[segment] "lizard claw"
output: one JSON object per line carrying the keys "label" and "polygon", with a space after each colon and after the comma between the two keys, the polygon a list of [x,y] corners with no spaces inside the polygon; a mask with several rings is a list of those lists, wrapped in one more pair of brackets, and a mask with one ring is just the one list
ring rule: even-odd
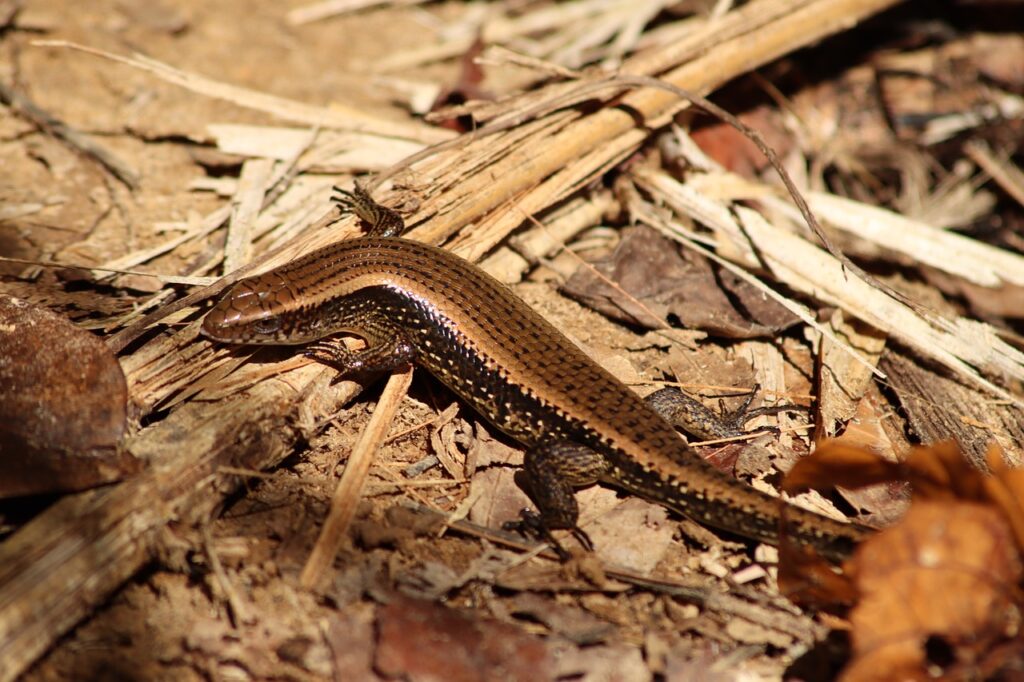
{"label": "lizard claw", "polygon": [[[503,524],[503,530],[518,532],[525,536],[534,538],[549,544],[558,557],[560,561],[565,562],[570,560],[572,556],[552,534],[551,529],[540,514],[525,508],[521,512],[519,521],[510,521]],[[588,534],[576,525],[570,531],[572,535],[586,551],[591,552],[595,548]]]}
{"label": "lizard claw", "polygon": [[587,552],[594,552],[594,545],[588,534],[583,530],[577,526],[574,526],[570,531],[573,536]]}

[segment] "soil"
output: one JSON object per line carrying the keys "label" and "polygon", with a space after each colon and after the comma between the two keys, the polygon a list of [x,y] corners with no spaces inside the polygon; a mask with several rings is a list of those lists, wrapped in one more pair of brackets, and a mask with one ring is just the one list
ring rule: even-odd
{"label": "soil", "polygon": [[[344,413],[322,423],[277,469],[251,473],[244,488],[226,499],[215,519],[203,527],[168,524],[163,552],[57,643],[24,675],[23,680],[181,680],[568,679],[607,680],[780,678],[788,668],[812,678],[841,658],[823,641],[834,620],[795,608],[778,594],[772,549],[717,535],[657,507],[601,487],[579,494],[598,552],[578,554],[570,565],[529,561],[520,554],[413,514],[410,503],[495,529],[529,503],[511,481],[521,450],[485,428],[464,405],[442,420],[437,416],[457,401],[439,384],[420,372],[389,433],[410,432],[385,444],[377,454],[356,522],[336,559],[329,584],[317,591],[300,588],[298,578],[317,538],[343,463],[370,416],[381,385],[371,385]],[[167,235],[223,206],[226,199],[209,188],[237,174],[241,159],[213,150],[210,123],[281,124],[271,116],[171,85],[147,73],[85,52],[39,41],[65,41],[122,55],[138,53],[185,71],[303,103],[352,106],[385,120],[408,121],[409,113],[369,67],[396,50],[432,45],[445,21],[475,10],[476,4],[438,3],[379,8],[292,27],[285,15],[306,2],[99,0],[88,2],[37,0],[24,6],[0,37],[0,82],[105,149],[139,177],[134,188],[9,107],[0,110],[0,213],[0,256],[0,276],[9,276],[6,292],[28,294],[38,302],[59,289],[59,309],[87,328],[130,309],[134,299],[105,287],[89,307],[76,304],[69,270],[38,269],[22,261],[57,261],[87,268],[166,241]],[[698,359],[653,333],[642,334],[550,293],[556,266],[540,269],[516,291],[628,379],[684,368],[703,386],[753,386],[751,359],[728,344],[705,346]],[[781,450],[717,448],[712,455],[742,471],[761,471],[808,449],[799,439]],[[779,342],[788,391],[809,396],[814,362],[800,338]],[[176,274],[222,245],[212,240],[201,247],[175,249],[132,270]],[[448,60],[401,72],[401,78],[454,85],[460,78],[460,63]],[[634,583],[604,574],[599,560],[676,580],[670,586]],[[43,502],[6,502],[0,508],[5,536]],[[160,288],[144,276],[119,279],[118,286],[140,297]],[[489,71],[488,87],[501,91],[507,71]],[[464,503],[480,489],[487,503],[464,510]],[[469,459],[476,474],[471,484],[461,477]]]}

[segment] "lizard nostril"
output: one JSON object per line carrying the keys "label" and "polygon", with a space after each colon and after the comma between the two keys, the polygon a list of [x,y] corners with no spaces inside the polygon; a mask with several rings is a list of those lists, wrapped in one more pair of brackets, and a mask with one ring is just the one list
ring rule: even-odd
{"label": "lizard nostril", "polygon": [[218,337],[218,332],[222,330],[225,325],[225,319],[224,312],[218,308],[213,308],[204,318],[201,325],[200,332],[204,336],[215,339]]}

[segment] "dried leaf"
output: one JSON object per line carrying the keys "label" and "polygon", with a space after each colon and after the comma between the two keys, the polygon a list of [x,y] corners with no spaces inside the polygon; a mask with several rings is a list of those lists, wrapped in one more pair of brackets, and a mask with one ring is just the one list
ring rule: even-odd
{"label": "dried leaf", "polygon": [[[483,53],[485,44],[479,34],[460,59],[460,72],[456,82],[438,94],[430,112],[437,112],[449,107],[475,100],[493,100],[494,96],[481,87],[486,75],[477,61]],[[439,120],[442,127],[463,132],[473,129],[474,123],[471,117],[455,117]]]}
{"label": "dried leaf", "polygon": [[[750,139],[728,124],[717,120],[692,131],[691,137],[705,153],[727,169],[745,177],[754,177],[770,164],[764,155]],[[786,131],[782,120],[777,111],[766,106],[760,106],[738,116],[741,122],[757,130],[780,157],[785,157],[793,145],[792,136]]]}
{"label": "dried leaf", "polygon": [[379,611],[377,624],[379,639],[375,659],[376,669],[387,677],[417,680],[455,680],[471,682],[496,679],[528,681],[553,678],[553,661],[543,640],[525,634],[519,629],[496,621],[470,617],[436,603],[399,598]]}
{"label": "dried leaf", "polygon": [[513,614],[528,616],[545,625],[554,632],[579,645],[592,645],[604,641],[615,633],[615,628],[612,624],[595,616],[589,612],[579,608],[563,604],[554,603],[549,599],[532,592],[525,592],[514,597],[511,602],[511,610]]}
{"label": "dried leaf", "polygon": [[0,497],[58,491],[79,490],[119,479],[138,468],[137,460],[117,448],[125,431],[127,390],[124,376],[112,353],[101,341],[50,311],[9,296],[0,296],[0,460],[4,471],[0,477]]}
{"label": "dried leaf", "polygon": [[624,230],[622,240],[611,257],[606,261],[596,264],[596,270],[581,268],[564,284],[563,291],[584,304],[614,319],[654,329],[662,329],[668,316],[677,317],[683,327],[701,329],[726,338],[751,338],[771,335],[794,324],[798,319],[777,303],[726,271],[719,271],[703,258],[688,252],[681,252],[679,247],[650,228],[639,227]]}
{"label": "dried leaf", "polygon": [[947,441],[933,445],[912,448],[904,463],[905,477],[911,484],[914,501],[921,500],[937,501],[954,499],[967,500],[984,500],[983,483],[983,474],[970,465],[955,442]]}
{"label": "dried leaf", "polygon": [[786,475],[782,488],[787,493],[793,494],[809,489],[829,489],[838,485],[853,488],[896,480],[902,478],[902,466],[882,459],[869,450],[837,440],[829,440],[818,446],[813,454],[798,461]]}
{"label": "dried leaf", "polygon": [[[855,594],[859,598],[850,615],[854,657],[840,678],[849,682],[889,679],[929,679],[963,665],[964,670],[998,669],[1010,655],[1020,652],[1018,615],[1024,607],[1022,544],[1024,513],[1019,501],[1024,493],[1024,473],[1007,467],[997,446],[990,447],[988,458],[993,476],[974,469],[954,442],[914,448],[901,466],[883,461],[868,450],[831,440],[796,466],[784,484],[787,489],[807,485],[862,484],[882,482],[903,475],[913,486],[912,507],[902,520],[866,540],[843,567],[850,579],[846,584],[829,574],[817,560],[783,545],[780,584],[799,596],[835,604]],[[932,659],[933,647],[941,645],[945,653],[942,661]]]}
{"label": "dried leaf", "polygon": [[[856,406],[856,412],[847,424],[844,432],[836,439],[847,445],[866,449],[884,460],[894,463],[898,461],[896,454],[897,448],[890,438],[893,434],[886,422],[889,418],[888,407],[877,386],[873,385]],[[868,514],[876,521],[882,521],[885,526],[904,514],[909,504],[909,485],[904,481],[894,481],[886,483],[855,488],[850,488],[840,485],[836,491],[854,508]],[[909,445],[898,448],[904,451]]]}
{"label": "dried leaf", "polygon": [[872,371],[886,345],[886,337],[877,330],[856,320],[847,320],[840,309],[836,309],[828,322],[829,329],[845,342],[858,349],[871,364],[864,364],[847,352],[841,344],[835,342],[832,337],[823,335],[821,340],[820,361],[817,371],[819,387],[819,437],[833,437],[842,430],[844,439],[848,440],[861,433],[865,445],[885,444],[887,453],[891,451],[882,423],[886,416],[883,400],[874,384]]}
{"label": "dried leaf", "polygon": [[[598,496],[614,502],[614,507],[585,524],[585,529],[595,543],[598,556],[610,565],[627,569],[643,575],[650,575],[670,550],[677,524],[669,522],[666,510],[662,507],[638,498],[619,499],[610,489],[589,491],[588,501]],[[582,508],[589,515],[593,513],[594,504]]]}
{"label": "dried leaf", "polygon": [[993,475],[985,481],[986,497],[1001,510],[1012,529],[1017,542],[1018,548],[1024,551],[1024,506],[1022,502],[1024,498],[1024,469],[1010,469],[1005,462],[1002,449],[995,444],[990,447],[987,459]]}
{"label": "dried leaf", "polygon": [[932,672],[937,664],[929,659],[928,642],[941,641],[949,648],[954,661],[979,661],[993,646],[1014,636],[1017,615],[1024,606],[1018,586],[1023,575],[1021,558],[1004,517],[994,508],[971,502],[927,502],[916,502],[903,521],[864,544],[851,564],[862,598],[851,614],[854,659],[841,678],[847,681],[877,679],[875,671],[886,670],[892,680],[893,670],[906,671],[916,678]]}
{"label": "dried leaf", "polygon": [[778,580],[780,592],[788,598],[802,605],[813,605],[821,607],[830,607],[853,604],[858,596],[856,587],[849,577],[837,571],[835,567],[808,547],[785,540],[785,534],[779,548],[779,569]]}

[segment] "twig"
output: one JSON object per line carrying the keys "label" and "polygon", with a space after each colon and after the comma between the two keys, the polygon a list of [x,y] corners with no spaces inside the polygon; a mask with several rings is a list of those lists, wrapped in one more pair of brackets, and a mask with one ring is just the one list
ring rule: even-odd
{"label": "twig", "polygon": [[235,626],[255,622],[252,613],[245,601],[241,598],[223,567],[213,545],[213,539],[208,525],[203,525],[202,530],[203,543],[210,567],[224,594],[232,614]]}
{"label": "twig", "polygon": [[964,146],[965,153],[987,173],[991,176],[994,181],[1016,201],[1024,207],[1024,173],[1007,158],[1000,159],[983,140],[973,140]]}
{"label": "twig", "polygon": [[422,3],[426,0],[323,0],[312,4],[298,7],[288,12],[286,19],[289,25],[298,26],[328,18],[381,6],[402,6]]}
{"label": "twig", "polygon": [[314,589],[330,568],[353,517],[361,495],[362,488],[377,448],[386,434],[399,404],[406,394],[414,372],[410,369],[392,374],[370,419],[354,448],[346,464],[345,469],[332,498],[331,507],[316,544],[307,561],[300,576],[300,584],[307,589]]}
{"label": "twig", "polygon": [[88,158],[94,159],[132,190],[138,188],[139,174],[111,152],[93,142],[37,105],[26,97],[4,84],[0,83],[0,102],[9,106],[34,124],[42,131],[62,141],[75,151]]}

